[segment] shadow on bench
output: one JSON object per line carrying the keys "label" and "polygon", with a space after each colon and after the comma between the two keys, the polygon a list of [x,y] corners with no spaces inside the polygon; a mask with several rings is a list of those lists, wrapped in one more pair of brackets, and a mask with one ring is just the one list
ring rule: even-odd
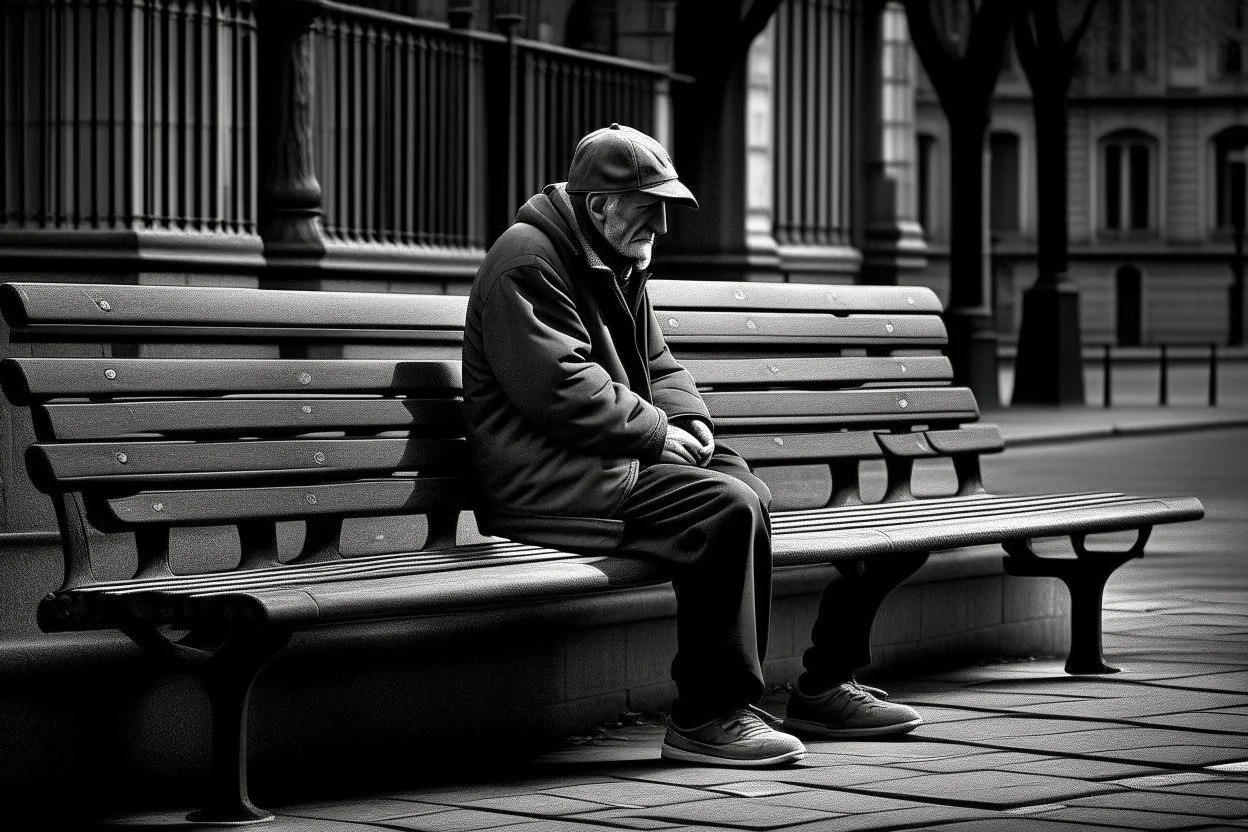
{"label": "shadow on bench", "polygon": [[[102,357],[12,357],[0,369],[9,401],[31,408],[38,441],[26,451],[31,480],[54,499],[65,555],[65,584],[38,605],[43,630],[120,629],[170,671],[191,673],[205,686],[212,710],[212,793],[195,821],[235,822],[268,818],[247,796],[246,743],[248,696],[257,674],[295,631],[321,625],[509,607],[662,582],[668,577],[653,565],[609,555],[620,522],[590,517],[567,521],[567,552],[499,540],[457,541],[459,512],[473,507],[461,415],[459,352],[466,299],[453,297],[142,286],[26,283],[0,286],[0,306],[18,344],[75,344]],[[939,303],[931,291],[916,288],[654,281],[649,289],[668,343],[694,375],[717,422],[718,440],[740,452],[765,478],[774,466],[824,466],[832,486],[819,507],[774,513],[776,566],[831,563],[876,605],[850,636],[866,645],[877,604],[934,552],[987,543],[1003,544],[1009,574],[1055,576],[1068,584],[1072,598],[1071,673],[1112,673],[1102,660],[1100,614],[1104,582],[1116,567],[1141,554],[1153,524],[1200,518],[1204,510],[1195,498],[1132,497],[1114,492],[999,497],[985,492],[978,459],[1004,447],[997,428],[975,423],[979,411],[970,390],[952,386]],[[170,532],[178,526],[236,526],[242,557],[228,569],[176,575],[170,565]],[[398,515],[427,517],[428,537],[419,551],[343,556],[343,520]],[[138,567],[126,580],[100,580],[98,535],[133,535]],[[917,500],[910,489],[916,460],[949,458],[957,477],[956,494]],[[863,504],[858,467],[882,461],[888,478],[882,502]],[[1088,534],[1136,530],[1138,542],[1121,553],[1088,550]],[[279,522],[303,523],[303,546],[293,558],[279,558]],[[1071,536],[1075,558],[1039,557],[1032,538]],[[259,345],[276,346],[280,358],[201,357],[248,354]]]}

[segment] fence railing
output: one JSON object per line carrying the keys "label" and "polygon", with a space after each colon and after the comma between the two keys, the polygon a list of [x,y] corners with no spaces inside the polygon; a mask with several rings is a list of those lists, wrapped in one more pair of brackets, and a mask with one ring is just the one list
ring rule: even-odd
{"label": "fence railing", "polygon": [[659,67],[486,32],[464,30],[368,8],[321,0],[312,25],[315,82],[311,134],[326,237],[333,243],[481,249],[515,213],[520,201],[545,184],[564,178],[576,139],[590,130],[616,120],[653,132],[659,102],[667,95],[670,73]]}
{"label": "fence railing", "polygon": [[[1176,342],[1155,345],[1158,371],[1158,404],[1162,406],[1170,405],[1170,368],[1173,348],[1188,348],[1207,350],[1207,404],[1212,407],[1219,404],[1219,345],[1213,342],[1207,343]],[[1113,407],[1114,391],[1114,343],[1100,343],[1102,372],[1102,405],[1106,408]],[[1130,347],[1133,354],[1139,351],[1140,347]]]}

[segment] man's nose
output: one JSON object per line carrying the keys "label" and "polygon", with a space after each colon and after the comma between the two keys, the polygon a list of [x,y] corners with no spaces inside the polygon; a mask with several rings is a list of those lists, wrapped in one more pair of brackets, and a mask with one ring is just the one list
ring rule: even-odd
{"label": "man's nose", "polygon": [[660,201],[655,208],[650,221],[650,227],[657,236],[661,236],[667,234],[666,210],[664,202]]}

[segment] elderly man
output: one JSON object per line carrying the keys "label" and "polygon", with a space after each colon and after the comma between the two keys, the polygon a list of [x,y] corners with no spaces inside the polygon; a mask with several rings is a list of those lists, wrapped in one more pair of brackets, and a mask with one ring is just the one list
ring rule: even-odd
{"label": "elderly man", "polygon": [[[483,488],[478,516],[484,529],[520,540],[568,548],[566,529],[577,517],[622,520],[622,534],[612,553],[660,562],[671,567],[677,600],[678,651],[671,669],[678,694],[661,750],[664,758],[736,766],[778,765],[799,760],[806,750],[797,738],[776,730],[777,721],[753,705],[765,693],[760,661],[765,654],[770,606],[770,492],[736,453],[715,442],[713,421],[689,374],[671,356],[651,307],[645,287],[655,239],[667,231],[667,206],[698,204],[678,178],[667,152],[655,139],[614,123],[583,138],[576,147],[566,182],[548,186],[519,209],[516,222],[496,241],[478,272],[469,301],[463,356],[464,388],[471,452]],[[788,728],[818,735],[860,736],[908,731],[920,722],[913,709],[879,700],[852,680],[853,663],[837,648],[837,638],[816,626],[816,643],[807,654],[807,669],[789,703]],[[838,619],[834,609],[821,620]]]}

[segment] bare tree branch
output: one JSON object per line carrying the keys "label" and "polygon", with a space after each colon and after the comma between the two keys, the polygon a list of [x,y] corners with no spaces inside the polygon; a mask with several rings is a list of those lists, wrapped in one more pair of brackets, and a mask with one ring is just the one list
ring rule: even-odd
{"label": "bare tree branch", "polygon": [[1088,0],[1079,23],[1069,39],[1064,43],[1063,50],[1064,67],[1069,74],[1073,69],[1074,63],[1081,41],[1088,30],[1094,18],[1094,13],[1100,0]]}
{"label": "bare tree branch", "polygon": [[1037,37],[1033,29],[1032,17],[1030,13],[1022,13],[1015,18],[1013,28],[1014,44],[1024,71],[1030,85],[1034,89],[1038,82],[1042,69],[1040,65],[1040,57],[1037,45]]}
{"label": "bare tree branch", "polygon": [[937,27],[932,11],[930,0],[903,0],[912,42],[924,68],[939,97],[943,103],[947,96],[955,95],[955,72],[959,59],[946,34]]}

